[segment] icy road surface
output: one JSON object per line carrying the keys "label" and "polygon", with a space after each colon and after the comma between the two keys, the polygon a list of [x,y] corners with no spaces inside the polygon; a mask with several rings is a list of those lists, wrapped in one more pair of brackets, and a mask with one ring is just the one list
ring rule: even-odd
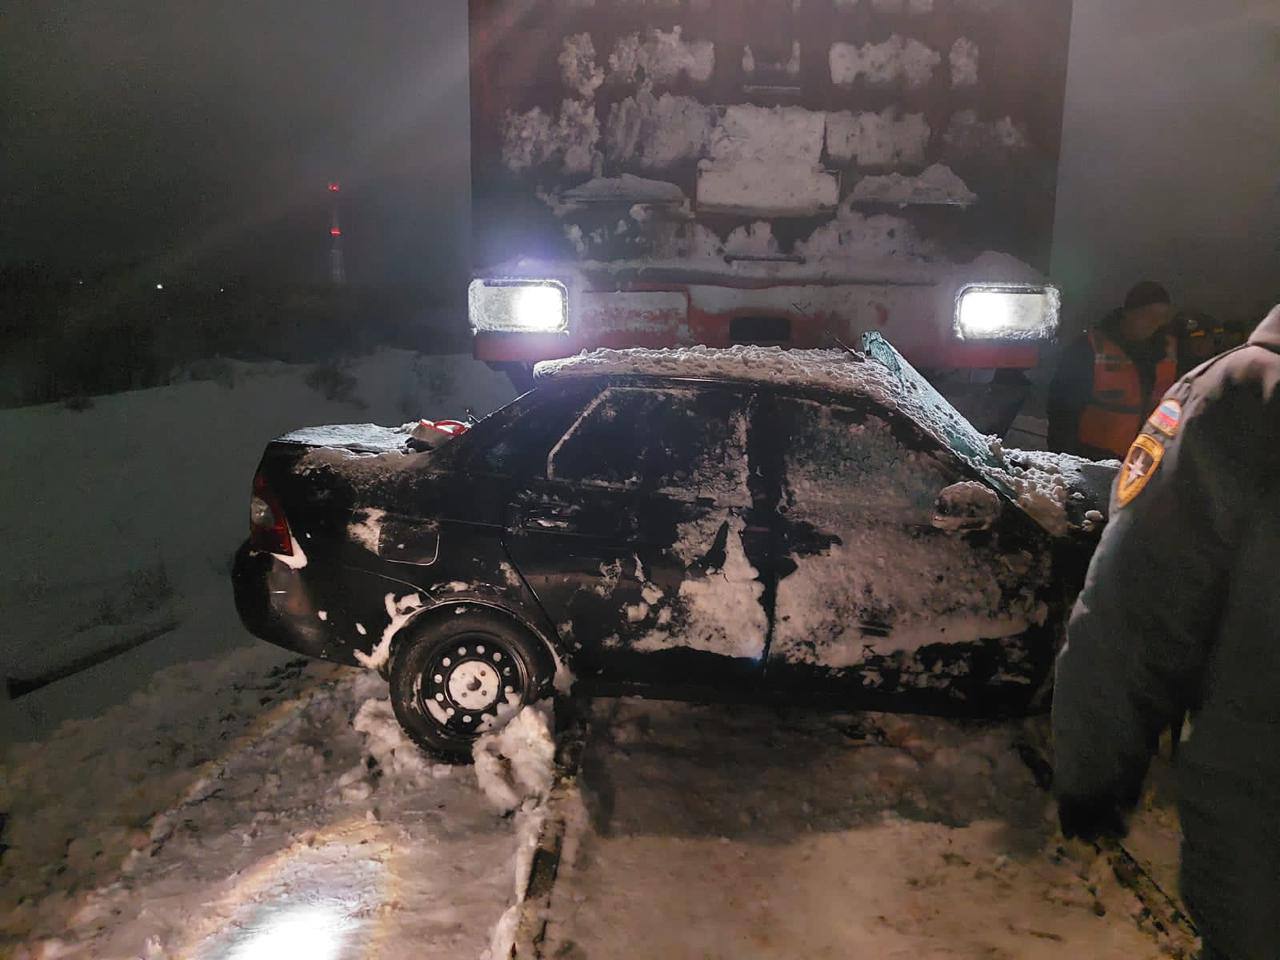
{"label": "icy road surface", "polygon": [[499,918],[513,902],[518,822],[494,813],[470,769],[433,765],[403,738],[386,701],[386,685],[374,673],[322,665],[287,665],[283,653],[263,645],[237,650],[222,660],[162,670],[147,691],[93,719],[65,725],[43,742],[16,747],[0,769],[0,809],[8,814],[0,873],[0,957],[77,960],[344,960],[350,958],[480,957]]}
{"label": "icy road surface", "polygon": [[[262,644],[233,651],[220,660],[169,668],[125,704],[9,752],[0,768],[0,809],[7,814],[0,868],[0,957],[79,960],[314,960],[507,957],[516,928],[532,913],[546,936],[520,958],[949,958],[1145,958],[1184,956],[1152,935],[1138,900],[1095,852],[1057,837],[1050,802],[1014,749],[1022,725],[958,723],[926,718],[608,700],[592,703],[579,774],[561,781],[547,807],[527,799],[511,818],[498,815],[551,784],[547,711],[530,709],[487,741],[479,768],[435,766],[406,741],[391,717],[384,683],[372,672],[294,661]],[[549,899],[520,903],[541,827],[566,822],[559,868]],[[1149,811],[1140,856],[1169,867],[1177,828]]]}
{"label": "icy road surface", "polygon": [[865,958],[870,960],[956,958],[1133,960],[1180,955],[1167,939],[1163,948],[1138,920],[1143,908],[1100,856],[1077,843],[1064,848],[1049,801],[1015,751],[1018,725],[965,725],[927,718],[874,715],[825,716],[765,709],[708,707],[601,700],[594,709],[577,790],[566,800],[568,826],[541,956],[602,960],[617,958]]}

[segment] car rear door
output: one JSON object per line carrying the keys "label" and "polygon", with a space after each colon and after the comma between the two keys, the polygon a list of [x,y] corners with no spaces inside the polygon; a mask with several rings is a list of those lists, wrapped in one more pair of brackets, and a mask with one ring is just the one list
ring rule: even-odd
{"label": "car rear door", "polygon": [[[770,686],[832,691],[869,706],[986,712],[1019,706],[1030,697],[1052,663],[1052,638],[1045,624],[1050,558],[1042,537],[1022,513],[976,482],[957,459],[905,418],[864,401],[825,402],[797,396],[777,396],[770,408],[769,437],[781,447],[782,559],[766,673]],[[966,531],[935,517],[943,490],[951,497],[988,497],[996,516],[989,529]]]}
{"label": "car rear door", "polygon": [[545,474],[512,500],[507,524],[510,554],[572,651],[579,679],[683,687],[719,686],[759,679],[767,632],[761,572],[768,564],[769,534],[754,521],[747,444],[752,398],[750,390],[711,384],[661,384],[643,381],[605,383],[548,453]]}

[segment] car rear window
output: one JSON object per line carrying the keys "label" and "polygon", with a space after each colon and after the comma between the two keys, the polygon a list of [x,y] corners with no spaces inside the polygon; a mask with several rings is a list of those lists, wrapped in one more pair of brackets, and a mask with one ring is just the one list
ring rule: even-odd
{"label": "car rear window", "polygon": [[549,453],[547,469],[550,478],[610,487],[647,489],[681,497],[707,497],[738,503],[748,503],[746,441],[747,425],[744,394],[726,389],[612,386],[602,390]]}

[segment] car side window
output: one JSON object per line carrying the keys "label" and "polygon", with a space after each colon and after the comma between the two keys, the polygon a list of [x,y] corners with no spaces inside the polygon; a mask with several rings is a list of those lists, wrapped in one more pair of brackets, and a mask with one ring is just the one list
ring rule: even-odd
{"label": "car side window", "polygon": [[929,523],[939,492],[958,478],[959,471],[915,432],[895,425],[872,410],[853,406],[831,405],[805,399],[778,397],[775,420],[785,449],[786,501],[800,512],[878,514],[906,523]]}
{"label": "car side window", "polygon": [[[478,423],[470,433],[464,435],[455,468],[479,475],[522,476],[541,471],[548,450],[560,437],[577,416],[584,401],[582,389],[553,387],[537,387]],[[441,449],[448,453],[455,446],[451,442]]]}
{"label": "car side window", "polygon": [[684,499],[707,496],[723,502],[748,503],[745,397],[728,389],[616,386],[607,388],[586,406],[581,415],[549,453],[547,468],[549,478],[607,487],[655,491]]}

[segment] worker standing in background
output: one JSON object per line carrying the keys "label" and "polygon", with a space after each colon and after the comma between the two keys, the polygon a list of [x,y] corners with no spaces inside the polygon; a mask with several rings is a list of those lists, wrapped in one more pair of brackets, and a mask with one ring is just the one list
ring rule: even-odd
{"label": "worker standing in background", "polygon": [[1179,381],[1151,414],[1127,453],[1112,494],[1111,515],[1069,623],[1066,643],[1057,661],[1053,706],[1054,784],[1063,834],[1088,839],[1123,835],[1162,730],[1189,709],[1193,726],[1176,759],[1177,793],[1183,834],[1181,891],[1205,943],[1205,960],[1276,960],[1280,955],[1280,311],[1277,306],[1244,345],[1205,363]]}
{"label": "worker standing in background", "polygon": [[1112,312],[1065,351],[1051,385],[1048,401],[1048,449],[1099,459],[1122,458],[1147,417],[1177,378],[1176,344],[1169,332],[1173,314],[1169,293],[1159,284],[1147,280],[1134,286],[1126,296],[1123,307]]}

